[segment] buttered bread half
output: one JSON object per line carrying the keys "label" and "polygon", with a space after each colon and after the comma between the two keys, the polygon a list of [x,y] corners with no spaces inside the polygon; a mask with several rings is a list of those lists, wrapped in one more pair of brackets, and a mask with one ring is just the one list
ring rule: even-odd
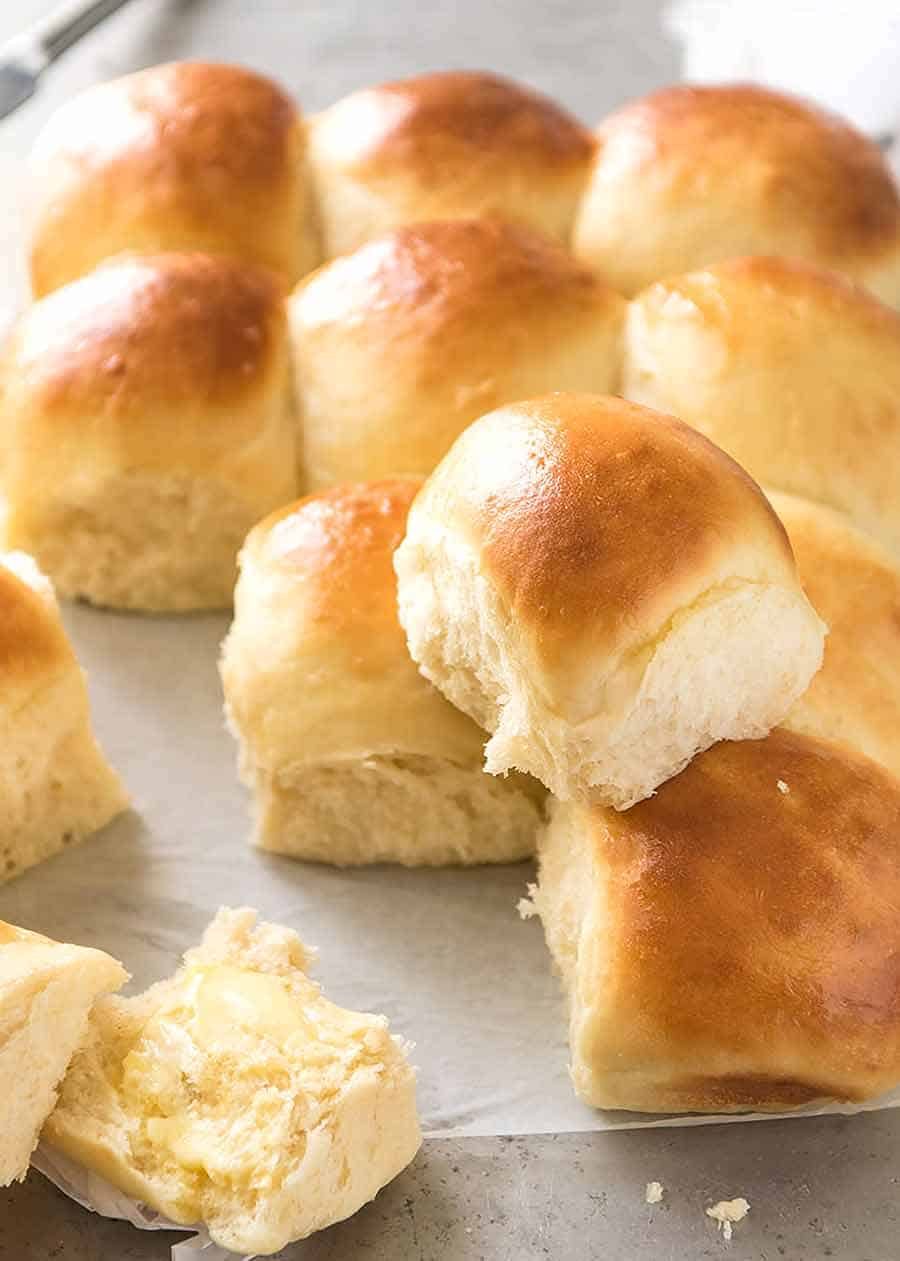
{"label": "buttered bread half", "polygon": [[75,1059],[44,1135],[51,1145],[182,1226],[205,1225],[216,1244],[238,1253],[268,1254],[354,1213],[412,1160],[420,1144],[413,1073],[401,1042],[390,1035],[384,1017],[345,1010],[327,1001],[306,972],[311,956],[293,930],[257,921],[254,910],[221,910],[177,973],[134,998],[107,1000],[96,1007],[85,1047]]}

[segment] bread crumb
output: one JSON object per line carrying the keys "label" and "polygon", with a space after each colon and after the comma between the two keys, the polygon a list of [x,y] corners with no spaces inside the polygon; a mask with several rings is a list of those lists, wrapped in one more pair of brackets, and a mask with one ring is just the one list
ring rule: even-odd
{"label": "bread crumb", "polygon": [[527,886],[527,895],[518,900],[516,908],[519,915],[522,920],[527,920],[539,915],[539,911],[535,901],[535,897],[537,893],[537,885],[530,882]]}
{"label": "bread crumb", "polygon": [[730,1241],[733,1233],[733,1224],[743,1220],[750,1208],[749,1202],[744,1197],[738,1197],[731,1200],[719,1202],[705,1210],[707,1216],[716,1221],[725,1241]]}
{"label": "bread crumb", "polygon": [[777,782],[777,787],[779,792],[783,795],[789,795],[790,789],[787,783],[780,779]]}
{"label": "bread crumb", "polygon": [[645,1197],[646,1204],[657,1204],[661,1202],[664,1196],[665,1189],[661,1183],[657,1181],[651,1181],[646,1184]]}

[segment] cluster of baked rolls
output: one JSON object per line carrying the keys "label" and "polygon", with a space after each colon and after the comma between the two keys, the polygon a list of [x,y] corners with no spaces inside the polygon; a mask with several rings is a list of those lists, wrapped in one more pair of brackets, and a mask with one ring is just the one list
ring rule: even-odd
{"label": "cluster of baked rolls", "polygon": [[[37,142],[32,161],[31,277],[36,303],[22,316],[1,364],[8,545],[32,552],[63,593],[102,605],[161,611],[230,606],[240,541],[262,516],[304,493],[347,480],[429,474],[467,424],[499,405],[557,390],[626,393],[698,425],[767,484],[818,497],[817,480],[842,477],[835,498],[859,495],[852,471],[797,450],[810,425],[779,445],[784,476],[770,476],[771,442],[740,421],[740,407],[784,412],[793,396],[812,412],[817,388],[835,411],[830,372],[854,380],[853,414],[877,426],[879,380],[856,362],[878,354],[896,371],[895,325],[851,291],[759,257],[786,256],[857,280],[888,303],[900,304],[900,197],[877,146],[837,119],[799,101],[755,88],[668,88],[617,112],[593,133],[552,101],[496,75],[457,72],[430,74],[357,92],[307,120],[283,90],[258,74],[232,66],[178,63],[145,70],[87,91],[56,113]],[[773,349],[784,333],[790,358],[820,361],[820,342],[832,335],[845,350],[801,388],[792,362],[780,376]],[[734,270],[695,272],[740,255],[758,257]],[[743,389],[740,365],[753,361],[759,392]],[[879,504],[854,504],[871,528]],[[652,284],[683,272],[675,292]]]}
{"label": "cluster of baked rolls", "polygon": [[66,596],[151,611],[235,606],[221,661],[226,708],[256,805],[255,843],[281,854],[344,865],[386,861],[417,865],[540,859],[533,899],[569,997],[573,1081],[591,1104],[640,1110],[779,1110],[821,1100],[862,1101],[900,1081],[900,467],[900,194],[876,146],[839,120],[795,99],[753,87],[668,88],[620,110],[592,133],[546,98],[491,74],[436,73],[355,93],[308,121],[276,86],[244,69],[188,63],[144,71],[86,93],[51,121],[34,154],[37,206],[31,260],[35,302],[12,333],[2,368],[7,543],[32,552]]}

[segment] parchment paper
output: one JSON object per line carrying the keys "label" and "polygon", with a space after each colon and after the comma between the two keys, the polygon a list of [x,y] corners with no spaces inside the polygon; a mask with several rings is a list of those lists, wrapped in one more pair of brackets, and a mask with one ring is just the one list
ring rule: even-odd
{"label": "parchment paper", "polygon": [[[185,1230],[154,1210],[131,1199],[98,1175],[73,1161],[47,1145],[41,1144],[32,1156],[31,1167],[38,1170],[66,1195],[87,1209],[102,1216],[127,1221],[139,1230]],[[171,1261],[192,1261],[199,1256],[204,1261],[235,1261],[237,1255],[218,1246],[210,1238],[205,1228],[197,1227],[190,1237],[172,1245],[170,1251]],[[241,1261],[253,1261],[253,1256],[246,1256]]]}
{"label": "parchment paper", "polygon": [[[220,905],[252,905],[265,917],[289,925],[321,952],[315,973],[330,998],[341,1005],[386,1013],[394,1031],[414,1043],[423,1130],[444,1136],[542,1133],[707,1122],[709,1118],[654,1118],[592,1111],[576,1100],[567,1075],[566,1029],[561,996],[538,920],[521,921],[515,906],[535,873],[531,864],[465,870],[407,870],[385,867],[340,871],[263,854],[248,846],[248,798],[236,779],[234,742],[223,724],[216,654],[229,620],[224,616],[149,618],[68,606],[65,620],[89,678],[98,737],[130,787],[134,808],[101,834],[0,889],[0,917],[65,940],[102,947],[126,963],[135,991],[171,973]],[[898,1105],[900,1092],[871,1106]]]}

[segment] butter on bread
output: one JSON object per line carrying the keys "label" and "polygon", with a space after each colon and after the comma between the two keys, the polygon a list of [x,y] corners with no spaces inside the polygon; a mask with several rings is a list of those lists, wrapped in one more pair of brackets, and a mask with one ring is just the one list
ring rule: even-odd
{"label": "butter on bread", "polygon": [[128,975],[117,961],[99,950],[58,942],[0,920],[0,1187],[24,1177],[43,1124],[56,1102],[58,1085],[87,1028],[89,1012],[96,998],[122,986]]}
{"label": "butter on bread", "polygon": [[291,929],[257,922],[255,911],[220,909],[199,946],[187,952],[182,969],[135,998],[105,1000],[95,1008],[87,1043],[74,1061],[43,1137],[129,1194],[183,1225],[205,1224],[216,1244],[239,1253],[269,1254],[355,1212],[411,1161],[420,1144],[413,1073],[400,1041],[389,1034],[385,1018],[349,1011],[328,1002],[306,972],[311,956]]}

